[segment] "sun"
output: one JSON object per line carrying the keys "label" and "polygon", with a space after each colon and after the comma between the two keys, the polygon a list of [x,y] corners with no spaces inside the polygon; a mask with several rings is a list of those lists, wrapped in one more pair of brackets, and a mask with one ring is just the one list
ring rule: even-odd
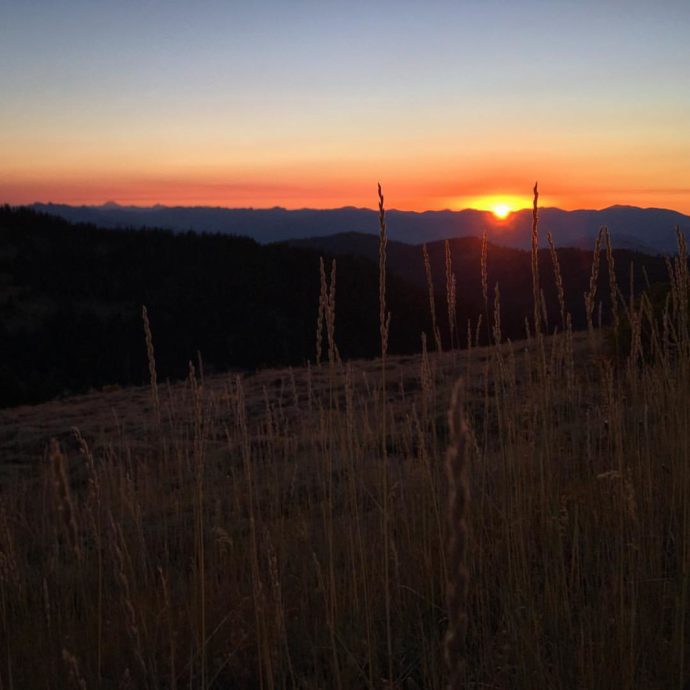
{"label": "sun", "polygon": [[508,230],[511,229],[512,223],[508,222],[513,214],[522,209],[528,209],[531,205],[531,200],[529,197],[508,192],[492,193],[474,197],[457,197],[451,206],[459,210],[466,209],[473,209],[488,212],[492,214],[494,219],[500,227]]}
{"label": "sun", "polygon": [[504,220],[511,213],[512,209],[507,203],[503,202],[498,202],[493,205],[491,209],[492,213],[499,219]]}

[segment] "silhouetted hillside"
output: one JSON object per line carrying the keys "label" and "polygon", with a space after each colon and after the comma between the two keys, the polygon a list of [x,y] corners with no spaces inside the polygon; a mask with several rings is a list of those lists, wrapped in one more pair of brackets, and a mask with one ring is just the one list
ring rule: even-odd
{"label": "silhouetted hillside", "polygon": [[[316,252],[289,247],[262,246],[247,238],[188,233],[176,235],[163,231],[117,231],[74,225],[51,216],[0,207],[0,404],[9,405],[41,400],[68,391],[114,383],[139,385],[148,378],[141,315],[141,304],[148,305],[160,378],[184,378],[189,360],[195,361],[200,350],[207,371],[284,364],[302,364],[314,358],[319,289],[319,256]],[[357,257],[337,260],[336,337],[342,357],[374,357],[378,346],[378,268],[368,261]],[[425,291],[391,275],[389,286],[391,310],[406,317],[393,319],[389,344],[393,352],[418,351],[421,329],[428,329]]]}
{"label": "silhouetted hillside", "polygon": [[[148,305],[160,379],[185,377],[188,363],[202,353],[206,371],[304,363],[315,358],[315,335],[319,290],[319,255],[337,255],[336,340],[343,358],[374,357],[379,351],[378,308],[378,238],[368,235],[336,236],[289,244],[261,245],[248,238],[154,230],[111,230],[77,224],[29,210],[0,207],[0,405],[30,402],[106,384],[142,384],[148,377],[140,306]],[[432,333],[421,248],[392,241],[388,245],[388,299],[391,316],[390,353],[418,352],[421,332]],[[490,245],[487,259],[491,301],[495,283],[500,283],[504,335],[514,340],[524,336],[524,318],[533,310],[529,252]],[[466,323],[485,313],[480,281],[480,242],[472,237],[450,241],[457,284],[457,321],[460,344],[466,341]],[[559,251],[568,302],[576,328],[584,326],[583,294],[588,287],[592,253],[574,249]],[[644,284],[642,265],[653,283],[667,278],[662,259],[618,250],[616,256],[619,284],[627,291],[630,261],[634,261],[637,290]],[[443,242],[428,244],[436,290],[437,317],[445,347],[449,346]],[[551,325],[559,320],[549,252],[541,251],[540,272]],[[603,263],[599,281],[604,321],[608,318],[608,273]]]}
{"label": "silhouetted hillside", "polygon": [[[489,292],[489,313],[492,312],[494,287],[498,282],[501,295],[503,333],[513,339],[525,336],[524,317],[532,313],[531,253],[489,243],[487,265]],[[466,320],[468,316],[474,320],[484,309],[482,294],[480,261],[481,240],[474,238],[449,239],[453,269],[457,281],[458,327],[461,338],[466,334]],[[557,250],[565,292],[566,308],[571,313],[575,329],[586,327],[584,293],[589,289],[593,252],[575,248],[562,248]],[[613,250],[618,286],[628,297],[631,267],[636,295],[647,286],[647,277],[650,283],[666,283],[668,276],[664,258],[627,250]],[[339,256],[361,256],[373,261],[378,257],[378,239],[372,236],[354,233],[292,241],[290,245]],[[397,242],[388,242],[388,270],[422,288],[427,284],[420,247]],[[441,241],[427,244],[436,292],[436,302],[443,334],[447,333],[447,318],[445,310],[445,243]],[[542,248],[539,252],[540,281],[551,326],[561,326],[552,262],[549,251]],[[601,252],[597,300],[602,302],[604,323],[608,321],[610,300],[609,277],[605,254]]]}

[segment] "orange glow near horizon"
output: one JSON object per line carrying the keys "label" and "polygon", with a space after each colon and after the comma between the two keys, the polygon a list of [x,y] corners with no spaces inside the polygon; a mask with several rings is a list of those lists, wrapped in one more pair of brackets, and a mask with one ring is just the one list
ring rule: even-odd
{"label": "orange glow near horizon", "polygon": [[[499,220],[505,220],[512,213],[519,210],[531,207],[533,202],[531,198],[522,195],[506,194],[491,194],[473,198],[459,200],[454,204],[454,208],[470,208],[490,212]],[[542,202],[550,200],[540,198],[540,206],[547,205]]]}
{"label": "orange glow near horizon", "polygon": [[362,135],[357,137],[299,139],[299,145],[281,140],[242,145],[190,128],[191,137],[169,132],[141,131],[130,142],[106,132],[100,140],[93,131],[86,141],[98,142],[89,147],[80,141],[42,134],[31,139],[8,139],[0,127],[0,147],[4,155],[0,171],[0,203],[27,204],[38,201],[80,205],[97,205],[111,200],[123,205],[165,205],[269,208],[279,206],[289,209],[355,207],[376,208],[376,181],[382,183],[387,208],[409,211],[478,209],[492,212],[498,204],[508,205],[510,213],[502,222],[508,225],[513,212],[531,208],[534,180],[540,181],[539,207],[555,206],[566,210],[603,208],[617,204],[664,208],[690,213],[690,173],[682,157],[670,165],[663,148],[655,159],[646,146],[636,145],[636,159],[632,159],[625,146],[612,142],[608,156],[593,162],[590,152],[559,141],[554,134],[543,142],[529,140],[518,147],[508,139],[492,139],[501,156],[487,156],[480,143],[489,136],[479,130],[466,147],[451,143],[451,133],[433,134],[423,141],[404,141],[398,136],[379,144]]}
{"label": "orange glow near horizon", "polygon": [[[111,200],[122,205],[214,206],[232,208],[269,208],[279,206],[288,209],[312,208],[323,209],[347,206],[376,208],[376,180],[381,179],[388,209],[411,211],[476,209],[493,213],[496,222],[508,222],[514,212],[532,207],[533,176],[478,175],[476,180],[463,171],[450,168],[429,171],[427,175],[407,174],[400,170],[383,170],[378,175],[353,168],[317,175],[315,171],[293,168],[290,175],[285,169],[236,171],[232,170],[173,169],[164,174],[152,170],[131,174],[123,170],[94,169],[88,176],[76,170],[24,171],[0,171],[0,203],[19,205],[37,202],[49,202],[73,205],[99,205]],[[690,212],[690,196],[684,188],[646,188],[638,184],[609,187],[600,180],[589,186],[570,179],[567,184],[555,171],[547,170],[539,180],[540,192],[539,207],[555,206],[565,210],[600,209],[616,204],[673,209],[686,214]],[[509,190],[503,194],[493,190]],[[517,193],[523,187],[527,193]]]}

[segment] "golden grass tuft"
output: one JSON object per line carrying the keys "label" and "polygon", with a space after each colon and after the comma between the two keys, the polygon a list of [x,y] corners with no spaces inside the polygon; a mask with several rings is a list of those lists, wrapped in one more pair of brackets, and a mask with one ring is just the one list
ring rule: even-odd
{"label": "golden grass tuft", "polygon": [[536,181],[533,190],[533,214],[531,240],[531,261],[533,296],[533,325],[535,335],[539,336],[541,333],[542,322],[540,282],[538,253],[539,247],[538,224],[538,199],[539,195],[537,182]]}
{"label": "golden grass tuft", "polygon": [[72,500],[69,482],[67,474],[66,459],[61,450],[60,445],[56,439],[51,439],[49,446],[48,456],[52,469],[56,502],[68,542],[77,561],[81,560],[81,552],[75,507]]}
{"label": "golden grass tuft", "polygon": [[612,323],[617,332],[620,322],[618,311],[618,290],[615,267],[615,262],[610,233],[607,226],[604,230],[605,245],[607,262],[607,266],[609,278],[609,283]]}
{"label": "golden grass tuft", "polygon": [[142,316],[144,327],[146,348],[150,379],[151,395],[154,412],[157,424],[160,425],[161,420],[160,413],[160,401],[158,389],[157,376],[153,339],[148,316],[148,312],[146,306],[142,306]]}
{"label": "golden grass tuft", "polygon": [[460,379],[454,384],[448,414],[449,444],[446,453],[446,473],[448,488],[448,532],[446,551],[448,566],[448,580],[446,591],[448,618],[448,626],[445,639],[445,658],[448,671],[447,690],[462,690],[465,686],[465,640],[467,625],[467,604],[469,581],[469,574],[467,566],[467,541],[468,537],[467,518],[469,498],[469,487],[467,473],[467,445],[466,441],[467,427],[462,406],[462,393],[463,383]]}
{"label": "golden grass tuft", "polygon": [[596,304],[596,298],[598,283],[600,261],[601,245],[602,238],[606,230],[602,227],[596,237],[593,255],[589,286],[588,290],[585,295],[585,299],[586,313],[588,329],[591,335],[593,329],[593,315]]}
{"label": "golden grass tuft", "polygon": [[426,278],[432,325],[432,330],[436,346],[437,352],[442,352],[442,347],[440,333],[439,329],[437,325],[435,304],[434,287],[431,266],[426,245],[427,244],[422,244],[422,252]]}
{"label": "golden grass tuft", "polygon": [[457,311],[456,300],[456,278],[452,268],[452,260],[450,244],[446,239],[444,243],[445,255],[446,295],[450,348],[457,348],[456,335],[456,315]]}

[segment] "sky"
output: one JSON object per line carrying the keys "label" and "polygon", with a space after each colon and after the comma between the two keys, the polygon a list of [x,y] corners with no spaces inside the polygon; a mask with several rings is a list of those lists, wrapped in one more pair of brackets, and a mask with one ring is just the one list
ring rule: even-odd
{"label": "sky", "polygon": [[377,181],[382,182],[388,206],[408,210],[486,208],[503,199],[512,207],[529,206],[532,186],[538,179],[544,204],[570,209],[626,204],[690,210],[690,1],[661,2],[564,0],[347,1],[257,0],[250,2],[198,0],[0,0],[0,203],[20,204],[33,202],[210,205],[233,207],[304,207],[375,206]]}

